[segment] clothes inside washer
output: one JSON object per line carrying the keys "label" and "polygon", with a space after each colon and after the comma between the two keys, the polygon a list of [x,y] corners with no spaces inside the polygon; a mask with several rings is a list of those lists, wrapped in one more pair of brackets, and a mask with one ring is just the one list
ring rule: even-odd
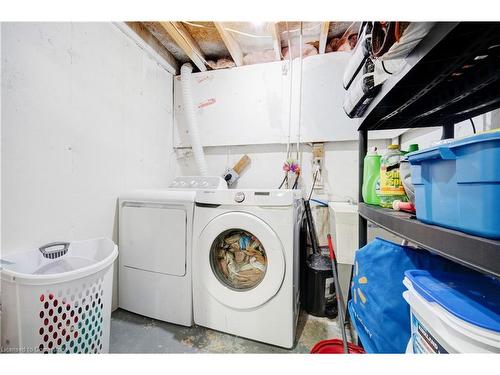
{"label": "clothes inside washer", "polygon": [[254,287],[260,283],[264,277],[267,266],[267,259],[265,250],[260,241],[250,233],[246,231],[238,229],[233,229],[221,233],[215,240],[211,249],[211,262],[212,268],[219,280],[231,288],[238,289],[249,289]]}

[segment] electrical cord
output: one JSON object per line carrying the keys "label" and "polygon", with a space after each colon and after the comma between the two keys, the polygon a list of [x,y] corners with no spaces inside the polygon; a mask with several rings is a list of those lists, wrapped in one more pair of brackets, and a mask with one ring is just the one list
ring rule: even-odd
{"label": "electrical cord", "polygon": [[324,207],[328,207],[328,203],[325,201],[313,198],[309,199],[314,202],[319,204]]}
{"label": "electrical cord", "polygon": [[[245,36],[255,38],[265,38],[269,39],[273,37],[270,35],[259,35],[241,31],[227,27],[225,27],[226,30],[235,33]],[[194,22],[186,21],[179,21],[182,23],[195,27],[200,28],[204,28],[214,30],[216,30],[216,27],[209,26],[198,24]],[[302,30],[308,31],[312,31],[316,29],[319,29],[321,25],[321,22],[318,22],[311,27],[305,28]],[[295,32],[299,31],[299,29],[293,29],[289,32]],[[288,31],[284,31],[279,34],[284,34]]]}
{"label": "electrical cord", "polygon": [[285,172],[285,175],[281,183],[278,188],[279,189],[281,189],[287,178],[287,174]]}
{"label": "electrical cord", "polygon": [[[314,177],[312,188],[307,201],[311,201],[319,203],[326,206],[327,208],[328,206],[329,205],[324,202],[316,200],[311,198],[312,194],[314,188],[317,175],[318,171],[316,171]],[[304,210],[302,214],[302,216],[301,220],[303,219],[306,214],[306,210]]]}
{"label": "electrical cord", "polygon": [[295,179],[293,186],[292,184],[292,189],[297,189],[298,185],[298,181],[300,176],[300,174],[297,174],[296,178]]}
{"label": "electrical cord", "polygon": [[[302,20],[300,23],[300,27],[299,44],[300,48],[299,53],[299,65],[300,69],[299,74],[299,94],[298,117],[298,129],[297,134],[296,155],[296,159],[300,166],[301,165],[302,159],[300,151],[301,127],[301,121],[302,99],[302,86],[303,64],[303,53],[302,24]],[[291,56],[291,50],[290,53]]]}
{"label": "electrical cord", "polygon": [[311,199],[315,185],[317,177],[317,175],[319,171],[317,170],[314,175],[313,182],[310,193],[308,199],[308,200],[312,200]]}
{"label": "electrical cord", "polygon": [[289,159],[291,150],[291,129],[292,99],[293,77],[293,62],[291,56],[291,44],[289,31],[288,22],[286,22],[287,34],[288,51],[289,57],[289,65],[290,79],[289,98],[289,102],[288,125],[288,134],[287,149],[287,153],[286,158]]}
{"label": "electrical cord", "polygon": [[475,135],[476,133],[476,128],[472,118],[468,119],[470,120],[472,126],[473,132]]}

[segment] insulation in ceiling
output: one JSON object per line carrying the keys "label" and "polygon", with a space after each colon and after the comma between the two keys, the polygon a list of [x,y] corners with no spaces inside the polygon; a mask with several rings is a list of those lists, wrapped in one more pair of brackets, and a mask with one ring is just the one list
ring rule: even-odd
{"label": "insulation in ceiling", "polygon": [[190,60],[186,53],[178,46],[159,22],[143,22],[144,25],[160,42],[180,63],[184,63],[190,61]]}
{"label": "insulation in ceiling", "polygon": [[[289,37],[292,48],[292,55],[297,51],[296,46],[298,45],[300,33],[302,33],[302,40],[304,44],[309,44],[318,49],[321,30],[324,21],[309,22],[287,21],[277,22],[219,22],[219,26],[236,42],[236,50],[240,49],[243,56],[243,64],[253,64],[262,62],[273,61],[286,54],[286,49],[276,52],[274,48],[274,30],[279,37],[282,49],[287,47]],[[203,54],[206,60],[231,59],[231,55],[214,22],[200,21],[180,21],[185,29],[196,43]],[[160,22],[143,22],[144,25],[159,41],[181,64],[190,61],[189,57],[178,45],[163,27]],[[360,22],[329,22],[328,36],[326,40],[336,43],[333,39],[342,37],[349,28],[350,32],[357,32]],[[326,52],[331,52],[332,48],[327,47]]]}
{"label": "insulation in ceiling", "polygon": [[213,22],[195,21],[187,21],[182,23],[196,42],[207,59],[211,59],[215,60],[219,58],[230,57],[230,54],[218,32]]}

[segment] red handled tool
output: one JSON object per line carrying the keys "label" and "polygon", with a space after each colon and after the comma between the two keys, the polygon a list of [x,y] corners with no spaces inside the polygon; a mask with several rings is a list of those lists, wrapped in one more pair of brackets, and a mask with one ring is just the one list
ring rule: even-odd
{"label": "red handled tool", "polygon": [[334,280],[335,290],[336,297],[338,306],[338,314],[340,327],[342,335],[343,345],[343,351],[346,355],[349,353],[348,349],[348,345],[345,327],[345,323],[344,319],[345,315],[345,309],[343,305],[343,300],[338,278],[334,249],[332,239],[330,233],[327,236],[330,258],[332,265],[332,271]]}
{"label": "red handled tool", "polygon": [[[329,233],[327,237],[334,280],[338,310],[339,323],[342,335],[342,341],[338,339],[324,340],[319,342],[312,348],[311,353],[328,353],[332,354],[337,353],[342,353],[346,354],[353,353],[360,354],[365,353],[363,349],[353,344],[347,342],[347,338],[344,319],[345,315],[345,308],[339,283],[334,249],[331,236]],[[340,351],[340,347],[342,344],[343,352]]]}

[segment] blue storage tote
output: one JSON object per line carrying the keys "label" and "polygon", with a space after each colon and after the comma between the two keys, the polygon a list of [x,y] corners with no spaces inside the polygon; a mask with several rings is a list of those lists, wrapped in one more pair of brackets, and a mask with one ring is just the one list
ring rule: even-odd
{"label": "blue storage tote", "polygon": [[475,235],[495,239],[500,239],[500,132],[484,133],[454,141],[450,143],[414,152],[408,155],[411,166],[412,181],[415,187],[415,201],[417,218],[426,223],[438,225],[454,229]]}
{"label": "blue storage tote", "polygon": [[403,297],[404,287],[402,281],[407,270],[416,268],[428,270],[434,272],[449,272],[458,273],[465,276],[476,272],[426,251],[396,244],[378,237],[360,249],[356,251],[351,288],[351,299],[348,304],[351,321],[367,353],[404,353],[410,338],[411,330],[409,318],[409,307]]}

